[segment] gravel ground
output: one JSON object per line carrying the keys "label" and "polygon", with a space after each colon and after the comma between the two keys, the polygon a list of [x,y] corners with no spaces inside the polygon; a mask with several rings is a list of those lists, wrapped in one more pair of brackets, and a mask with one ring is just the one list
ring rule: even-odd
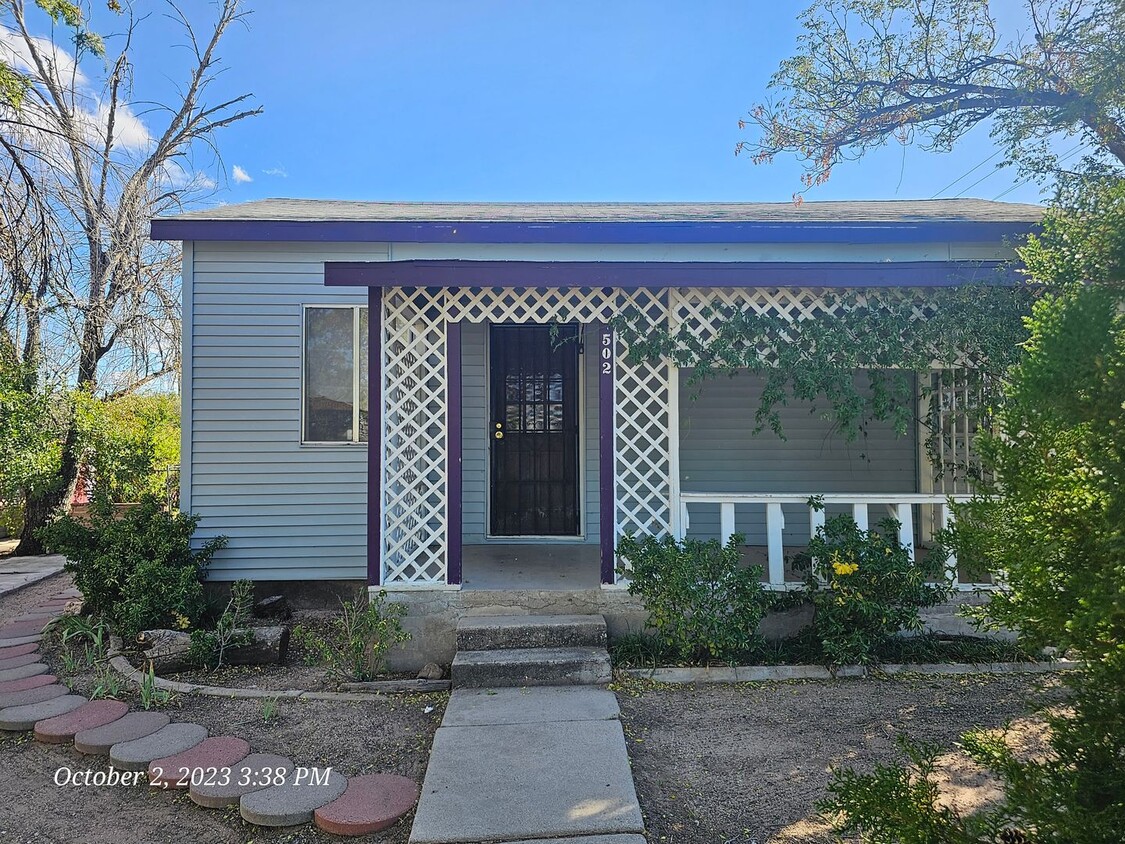
{"label": "gravel ground", "polygon": [[[144,787],[57,787],[52,780],[60,767],[68,766],[76,770],[107,770],[105,759],[81,756],[72,747],[40,745],[26,734],[0,734],[0,794],[4,795],[4,811],[0,813],[0,841],[4,844],[82,842],[93,844],[243,844],[324,844],[343,840],[319,832],[313,825],[271,830],[243,823],[236,811],[214,811],[195,806],[183,793],[154,791]],[[374,702],[355,703],[279,701],[276,714],[266,721],[262,701],[230,700],[196,696],[177,696],[165,709],[173,720],[201,723],[214,735],[235,734],[249,741],[254,751],[275,752],[292,758],[298,765],[330,767],[346,775],[377,772],[401,774],[422,783],[433,737],[443,713],[447,695],[389,695]],[[62,576],[0,598],[0,620],[13,617],[70,584]],[[410,815],[384,833],[350,840],[383,844],[406,844],[412,819]],[[97,678],[89,669],[68,679],[76,691],[88,694]],[[61,671],[60,652],[52,647],[46,656],[56,672]],[[123,697],[139,709],[134,691]]]}
{"label": "gravel ground", "polygon": [[[674,844],[765,844],[769,842],[829,842],[835,840],[812,804],[825,796],[831,765],[844,765],[864,769],[895,758],[895,737],[902,732],[952,750],[959,734],[973,727],[998,728],[1013,720],[1015,740],[1025,746],[1041,739],[1041,723],[1024,715],[1036,687],[1045,682],[1053,699],[1057,697],[1057,680],[1022,675],[968,676],[822,681],[738,685],[663,686],[628,682],[618,690],[629,751],[650,841]],[[963,755],[954,752],[943,759],[947,799],[965,810],[997,797],[996,786]]]}

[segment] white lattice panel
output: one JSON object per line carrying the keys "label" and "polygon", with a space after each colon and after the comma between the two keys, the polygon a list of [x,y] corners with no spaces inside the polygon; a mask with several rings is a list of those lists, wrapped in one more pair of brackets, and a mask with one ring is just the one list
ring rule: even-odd
{"label": "white lattice panel", "polygon": [[[384,584],[420,585],[446,582],[447,453],[446,430],[446,322],[601,323],[637,312],[653,323],[686,330],[701,339],[712,335],[722,308],[737,307],[794,321],[823,318],[844,307],[829,290],[818,288],[676,288],[664,290],[630,290],[599,288],[466,288],[432,289],[413,288],[385,290],[383,325],[384,426],[383,547]],[[653,364],[628,361],[628,350],[619,339],[616,352],[614,485],[616,533],[661,534],[672,532],[670,412],[670,362]],[[887,291],[888,302],[908,303],[918,319],[928,314],[920,291]]]}
{"label": "white lattice panel", "polygon": [[388,289],[383,298],[383,491],[383,584],[438,584],[446,581],[446,408],[447,404],[444,303],[444,291]]}

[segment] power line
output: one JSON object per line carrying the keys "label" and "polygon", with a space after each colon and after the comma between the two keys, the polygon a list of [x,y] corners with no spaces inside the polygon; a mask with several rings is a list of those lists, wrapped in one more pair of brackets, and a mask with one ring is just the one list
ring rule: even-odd
{"label": "power line", "polygon": [[935,199],[942,194],[983,166],[994,159],[1003,152],[1003,149],[999,149],[990,156],[973,167],[930,197]]}
{"label": "power line", "polygon": [[[1034,178],[1030,177],[1022,181],[1014,184],[996,196],[993,201],[998,201],[1012,192],[1017,189],[1025,186],[1031,182]],[[1057,163],[1061,164],[1070,158],[1085,146],[1085,141],[1077,145],[1057,159]]]}

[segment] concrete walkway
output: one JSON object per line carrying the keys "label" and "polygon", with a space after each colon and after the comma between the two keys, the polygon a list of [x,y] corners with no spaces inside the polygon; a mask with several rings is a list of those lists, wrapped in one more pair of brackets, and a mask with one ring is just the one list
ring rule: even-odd
{"label": "concrete walkway", "polygon": [[0,557],[0,596],[9,593],[59,573],[63,570],[65,559],[62,555],[38,555],[40,556]]}
{"label": "concrete walkway", "polygon": [[410,839],[411,844],[443,844],[447,842],[535,842],[542,844],[644,844],[642,817],[632,778],[615,695],[601,688],[579,687],[460,689],[453,693],[435,739]]}

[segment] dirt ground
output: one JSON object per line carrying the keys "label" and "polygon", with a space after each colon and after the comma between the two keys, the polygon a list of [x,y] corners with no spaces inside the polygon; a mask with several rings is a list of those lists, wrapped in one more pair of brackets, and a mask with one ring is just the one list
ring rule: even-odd
{"label": "dirt ground", "polygon": [[[958,735],[973,727],[999,728],[1011,719],[1022,742],[1042,739],[1039,723],[1026,717],[1028,702],[1042,682],[1051,698],[1057,698],[1057,680],[1021,675],[969,676],[820,681],[738,685],[660,686],[628,683],[619,692],[627,742],[650,841],[674,844],[754,844],[834,841],[830,830],[813,805],[825,796],[831,766],[842,765],[863,769],[895,758],[895,736],[901,733],[954,750]],[[997,796],[995,786],[963,755],[953,752],[944,760],[950,798],[958,808],[969,809]]]}
{"label": "dirt ground", "polygon": [[[214,811],[195,806],[184,794],[137,787],[55,786],[53,779],[58,768],[107,770],[106,759],[82,756],[71,747],[42,745],[25,734],[0,734],[0,793],[5,801],[0,816],[0,841],[12,844],[60,844],[80,841],[95,844],[321,844],[344,840],[321,833],[310,825],[272,830],[245,824],[235,811]],[[279,701],[276,715],[267,721],[261,701],[185,696],[175,698],[165,710],[173,720],[201,723],[214,735],[235,734],[248,740],[254,750],[283,754],[303,766],[329,766],[346,775],[380,772],[401,774],[422,783],[434,733],[442,716],[447,695],[389,695],[375,702],[345,703]],[[0,621],[14,616],[69,585],[64,576],[0,598]],[[408,816],[384,833],[350,840],[383,844],[405,844],[413,816]],[[76,691],[88,692],[94,675],[86,671],[72,680]],[[48,658],[54,668],[62,669],[56,656]],[[136,708],[135,694],[124,697]]]}

